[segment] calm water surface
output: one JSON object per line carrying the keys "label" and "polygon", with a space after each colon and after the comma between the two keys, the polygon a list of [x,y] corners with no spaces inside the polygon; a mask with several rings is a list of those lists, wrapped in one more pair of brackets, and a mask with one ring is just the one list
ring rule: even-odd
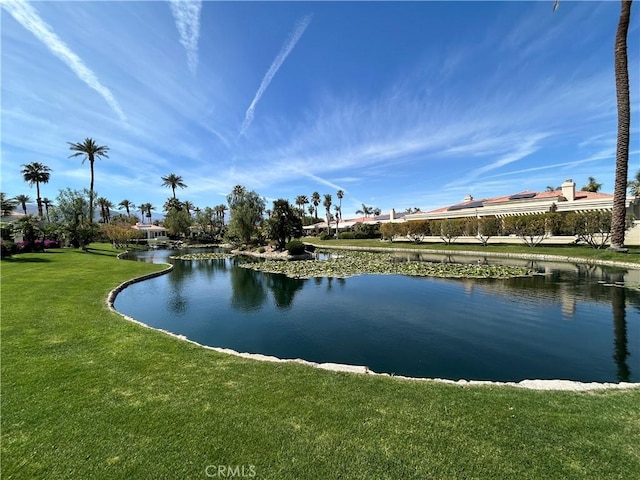
{"label": "calm water surface", "polygon": [[[536,378],[607,382],[640,382],[640,291],[612,286],[615,282],[640,283],[640,272],[573,264],[502,260],[496,262],[531,266],[546,275],[508,280],[452,280],[389,275],[362,275],[345,279],[333,278],[294,279],[236,267],[247,258],[237,258],[186,262],[167,258],[182,252],[160,251],[137,253],[137,260],[174,263],[172,273],[129,286],[116,297],[115,309],[149,325],[180,334],[201,344],[286,358],[300,358],[311,361],[365,365],[374,371],[417,377],[511,381]],[[476,262],[478,258],[398,254],[398,260]]]}

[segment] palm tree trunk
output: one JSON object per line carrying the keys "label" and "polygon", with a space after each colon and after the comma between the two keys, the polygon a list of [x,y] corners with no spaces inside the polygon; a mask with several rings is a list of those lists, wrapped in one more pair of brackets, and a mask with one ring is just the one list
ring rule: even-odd
{"label": "palm tree trunk", "polygon": [[89,210],[89,223],[92,224],[93,222],[93,218],[94,212],[93,203],[94,179],[94,159],[89,157],[91,178],[90,179],[90,187]]}
{"label": "palm tree trunk", "polygon": [[43,217],[42,204],[40,196],[39,183],[40,182],[36,181],[37,195],[37,201],[38,215],[41,220]]}
{"label": "palm tree trunk", "polygon": [[615,69],[618,123],[615,176],[612,221],[612,233],[610,249],[624,251],[626,212],[626,193],[627,185],[630,127],[630,102],[627,55],[627,34],[629,25],[632,0],[621,0],[621,13],[615,40],[614,70]]}

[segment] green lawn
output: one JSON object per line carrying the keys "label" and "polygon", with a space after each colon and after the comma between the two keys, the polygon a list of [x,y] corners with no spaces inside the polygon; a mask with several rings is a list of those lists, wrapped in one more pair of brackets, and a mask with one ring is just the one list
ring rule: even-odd
{"label": "green lawn", "polygon": [[117,260],[108,246],[96,246],[87,253],[71,250],[22,255],[1,262],[1,363],[2,385],[1,424],[2,479],[194,479],[239,477],[244,467],[245,477],[281,479],[386,478],[416,479],[559,478],[640,478],[640,390],[581,393],[531,391],[507,387],[483,386],[467,387],[325,371],[294,364],[263,363],[214,352],[129,322],[107,309],[104,301],[109,290],[125,280],[163,267]]}

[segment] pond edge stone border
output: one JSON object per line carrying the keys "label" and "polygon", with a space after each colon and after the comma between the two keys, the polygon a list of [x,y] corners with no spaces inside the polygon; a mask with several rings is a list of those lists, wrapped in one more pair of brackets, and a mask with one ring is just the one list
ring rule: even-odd
{"label": "pond edge stone border", "polygon": [[[573,391],[618,390],[640,388],[640,383],[630,383],[626,382],[614,383],[582,382],[558,379],[551,380],[543,379],[526,379],[519,382],[505,382],[474,380],[410,377],[374,372],[365,366],[334,363],[320,363],[299,359],[282,359],[274,356],[236,351],[232,349],[203,345],[182,335],[163,329],[152,327],[115,309],[114,305],[117,295],[123,290],[130,285],[167,274],[173,270],[174,266],[168,263],[160,263],[168,268],[159,271],[133,278],[122,283],[108,293],[106,303],[108,309],[117,314],[126,320],[146,328],[164,333],[179,340],[185,341],[206,349],[247,359],[276,363],[295,363],[333,372],[349,373],[380,376],[410,381],[437,382],[463,387],[474,386],[504,386],[544,391]],[[357,247],[346,248],[339,247],[343,249],[360,250],[387,251],[392,250],[387,248],[376,249],[372,248],[365,249]],[[559,260],[566,257],[552,256],[543,256],[553,260]],[[521,256],[526,254],[511,254],[510,258],[526,258]],[[571,259],[566,261],[584,263],[584,259]],[[431,251],[425,253],[441,253],[448,255],[447,251]],[[397,251],[403,251],[416,252],[412,249],[393,249]],[[606,265],[613,264],[618,267],[621,262],[610,262]],[[121,260],[121,256],[129,252],[124,252],[116,257]],[[467,254],[475,256],[476,252],[466,252]],[[640,266],[633,264],[636,269]],[[462,252],[455,251],[456,255]]]}

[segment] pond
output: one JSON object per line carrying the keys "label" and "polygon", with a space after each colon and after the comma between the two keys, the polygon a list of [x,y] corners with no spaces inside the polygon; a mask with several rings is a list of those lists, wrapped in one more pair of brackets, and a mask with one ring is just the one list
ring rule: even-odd
{"label": "pond", "polygon": [[285,358],[366,366],[373,371],[415,377],[504,381],[531,379],[565,379],[586,382],[640,382],[640,271],[574,264],[457,256],[449,257],[397,253],[397,261],[413,260],[468,263],[481,262],[526,266],[542,274],[530,277],[495,280],[446,279],[397,275],[362,275],[345,278],[295,279],[238,267],[249,259],[238,257],[192,261],[168,259],[185,251],[153,250],[130,257],[141,261],[174,263],[173,272],[129,286],[116,297],[115,309],[148,325],[176,333],[204,345]]}

